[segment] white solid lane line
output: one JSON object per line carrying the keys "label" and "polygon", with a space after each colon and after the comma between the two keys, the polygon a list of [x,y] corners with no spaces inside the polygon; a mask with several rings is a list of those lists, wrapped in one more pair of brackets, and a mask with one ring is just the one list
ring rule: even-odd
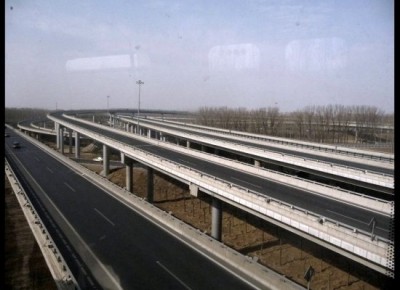
{"label": "white solid lane line", "polygon": [[243,180],[233,177],[231,177],[232,179],[245,183],[261,189],[263,187],[256,185],[255,185],[249,182],[247,182]]}
{"label": "white solid lane line", "polygon": [[162,262],[156,261],[157,264],[161,267],[168,273],[173,277],[182,285],[187,289],[190,290],[192,289],[188,286],[180,279],[167,268],[162,264],[160,263]]}
{"label": "white solid lane line", "polygon": [[64,182],[64,183],[71,191],[76,192],[74,188],[71,187],[68,183]]}
{"label": "white solid lane line", "polygon": [[181,162],[194,166],[192,165],[196,165],[192,162],[190,162],[186,160],[182,159],[177,159],[180,160]]}
{"label": "white solid lane line", "polygon": [[100,215],[108,222],[113,226],[115,226],[115,224],[102,213],[97,209],[95,208],[93,209]]}

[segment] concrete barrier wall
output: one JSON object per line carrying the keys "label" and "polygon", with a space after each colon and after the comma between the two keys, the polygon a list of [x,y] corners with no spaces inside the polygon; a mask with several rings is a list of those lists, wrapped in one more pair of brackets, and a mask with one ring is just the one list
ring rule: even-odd
{"label": "concrete barrier wall", "polygon": [[[317,161],[310,159],[305,159],[294,155],[272,152],[268,150],[264,150],[254,147],[231,142],[222,141],[193,134],[184,133],[179,131],[167,129],[153,125],[145,125],[154,130],[158,130],[168,134],[175,135],[192,140],[194,140],[215,146],[224,148],[235,151],[242,152],[249,155],[255,155],[261,158],[269,159],[284,163],[290,164],[314,170],[348,178],[360,181],[390,188],[394,188],[394,180],[392,176],[383,175],[378,173],[366,171],[361,169],[351,168],[321,161]],[[134,122],[131,120],[123,118],[121,119],[127,122]],[[349,157],[345,158],[348,162]]]}
{"label": "concrete barrier wall", "polygon": [[[270,136],[244,132],[218,128],[210,127],[194,124],[188,124],[180,122],[172,121],[168,120],[168,126],[172,123],[176,124],[177,128],[188,125],[193,128],[198,128],[200,132],[201,130],[210,132],[219,132],[233,135],[240,136],[244,136],[249,138],[247,139],[257,139],[279,143],[284,144],[291,144],[295,146],[302,146],[324,150],[328,150],[346,153],[353,154],[357,154],[369,156],[372,158],[377,158],[394,159],[394,155],[385,153],[375,152],[367,152],[363,150],[351,149],[351,148],[336,146],[338,145],[320,144],[315,142],[311,142],[289,139],[290,138],[276,137]],[[156,122],[160,122],[157,118],[149,117],[145,120],[157,120]],[[393,127],[388,128],[393,130]]]}
{"label": "concrete barrier wall", "polygon": [[[363,207],[388,215],[392,215],[394,204],[383,200],[376,199],[349,191],[342,190],[313,182],[307,181],[284,174],[253,166],[243,163],[211,154],[203,152],[192,150],[182,146],[177,146],[173,144],[136,135],[131,134],[123,131],[118,131],[118,133],[129,137],[139,139],[145,142],[176,151],[212,162],[261,176],[283,184],[292,186],[306,190],[312,193],[328,197],[358,206]],[[82,120],[82,122],[111,131],[115,131],[114,129]]]}
{"label": "concrete barrier wall", "polygon": [[[370,234],[356,229],[351,229],[334,221],[326,222],[322,225],[318,222],[319,216],[307,214],[304,209],[300,209],[293,205],[285,205],[281,202],[272,199],[268,202],[265,196],[261,196],[244,189],[236,187],[200,172],[195,171],[190,168],[162,159],[150,154],[146,153],[139,149],[120,143],[119,142],[91,132],[74,125],[61,121],[62,125],[71,127],[75,130],[82,131],[83,134],[119,150],[128,156],[156,169],[181,180],[185,180],[188,184],[192,183],[197,185],[201,188],[213,193],[217,196],[234,202],[254,211],[262,214],[289,226],[294,227],[306,234],[317,237],[344,250],[349,251],[349,244],[353,246],[351,253],[357,256],[366,253],[366,255],[361,257],[371,261],[385,268],[393,267],[394,263],[387,261],[388,252],[390,249],[391,245],[384,241],[378,239],[374,240],[370,240]],[[335,228],[327,226],[331,223]]]}
{"label": "concrete barrier wall", "polygon": [[[392,166],[388,168],[393,168],[394,164],[394,154],[388,154],[352,149],[344,147],[335,146],[295,140],[285,138],[281,138],[269,136],[224,129],[212,128],[198,125],[190,124],[191,127],[199,128],[198,132],[204,131],[213,132],[212,134],[219,137],[227,137],[227,135],[233,140],[247,141],[251,140],[257,144],[266,144],[280,148],[286,149],[294,147],[296,151],[300,151],[315,154],[321,156],[331,157],[343,160],[350,160],[361,163],[379,166],[386,163]],[[183,123],[173,122],[176,124],[175,128],[180,128]],[[171,122],[167,122],[169,126],[173,126]],[[385,160],[391,160],[389,161],[383,161]]]}
{"label": "concrete barrier wall", "polygon": [[41,219],[26,193],[6,160],[5,161],[5,173],[11,185],[13,191],[16,197],[32,232],[41,251],[52,276],[58,288],[62,290],[70,290],[81,289],[65,261]]}
{"label": "concrete barrier wall", "polygon": [[216,260],[220,264],[239,274],[247,276],[257,287],[277,290],[282,289],[305,289],[281,275],[261,265],[255,261],[226,246],[222,243],[215,240],[198,230],[156,207],[126,190],[111,182],[106,178],[101,176],[42,144],[28,136],[23,136],[33,143],[81,174],[96,184],[110,193],[115,197],[129,206],[143,216],[169,232],[193,248]]}

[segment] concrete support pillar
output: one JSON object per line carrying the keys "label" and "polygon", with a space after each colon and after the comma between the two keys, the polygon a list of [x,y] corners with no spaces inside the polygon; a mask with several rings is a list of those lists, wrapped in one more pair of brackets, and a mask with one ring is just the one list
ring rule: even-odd
{"label": "concrete support pillar", "polygon": [[61,154],[64,154],[64,127],[60,126],[59,134],[60,136],[60,150]]}
{"label": "concrete support pillar", "polygon": [[165,141],[163,136],[162,132],[159,132],[159,136],[158,136],[160,141]]}
{"label": "concrete support pillar", "polygon": [[80,133],[76,132],[75,133],[75,158],[80,158]]}
{"label": "concrete support pillar", "polygon": [[215,239],[219,241],[221,241],[222,233],[222,202],[218,199],[214,197],[212,199],[212,223],[211,232],[212,230],[211,236]]}
{"label": "concrete support pillar", "polygon": [[59,123],[55,123],[56,140],[56,148],[59,149],[60,147],[60,134]]}
{"label": "concrete support pillar", "polygon": [[95,122],[95,115],[93,115],[93,122]]}
{"label": "concrete support pillar", "polygon": [[147,136],[149,138],[151,138],[151,131],[152,130],[148,129]]}
{"label": "concrete support pillar", "polygon": [[153,203],[154,189],[154,172],[153,168],[149,167],[147,169],[147,200],[149,203]]}
{"label": "concrete support pillar", "polygon": [[178,138],[176,138],[176,143],[179,147],[180,143],[179,145],[180,142],[180,139]]}
{"label": "concrete support pillar", "polygon": [[254,159],[254,166],[256,167],[260,167],[261,166],[261,162],[258,160]]}
{"label": "concrete support pillar", "polygon": [[109,147],[107,145],[103,144],[103,169],[102,174],[103,176],[107,176],[109,173]]}
{"label": "concrete support pillar", "polygon": [[189,148],[190,148],[190,141],[188,139],[186,142],[186,147]]}
{"label": "concrete support pillar", "polygon": [[69,135],[69,153],[72,154],[72,150],[73,142],[72,131],[73,133],[72,129],[68,129]]}
{"label": "concrete support pillar", "polygon": [[132,160],[125,156],[125,158],[124,162],[126,166],[126,187],[127,191],[132,192],[133,192],[133,164]]}

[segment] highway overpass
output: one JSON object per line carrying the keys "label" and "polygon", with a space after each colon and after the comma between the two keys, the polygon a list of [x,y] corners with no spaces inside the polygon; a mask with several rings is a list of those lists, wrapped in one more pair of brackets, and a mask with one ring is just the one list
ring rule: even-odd
{"label": "highway overpass", "polygon": [[[107,146],[120,150],[127,159],[134,159],[152,168],[186,182],[190,187],[194,195],[199,189],[213,196],[215,200],[214,208],[213,235],[217,240],[220,233],[218,229],[218,203],[221,201],[230,203],[270,221],[333,249],[344,255],[351,257],[374,268],[379,271],[387,272],[390,267],[387,257],[391,250],[391,234],[392,218],[390,210],[393,204],[387,203],[386,211],[382,212],[373,211],[340,201],[336,201],[322,195],[317,195],[311,190],[306,190],[290,186],[286,186],[284,181],[273,181],[220,165],[171,150],[150,144],[148,138],[125,132],[118,131],[111,128],[77,118],[53,114],[48,117],[63,127],[67,127],[102,143],[107,153]],[[380,226],[371,229],[371,221],[375,221],[379,219]],[[107,174],[107,161],[104,161],[104,170]],[[104,160],[108,159],[105,153]],[[374,252],[367,253],[370,249]]]}
{"label": "highway overpass", "polygon": [[[243,175],[243,171],[247,169],[227,171],[226,160],[224,166],[215,166],[216,160],[204,162],[204,157],[195,159],[186,151],[180,155],[172,149],[166,150],[164,142],[151,143],[149,138],[126,132],[121,132],[93,123],[59,115],[48,117],[60,125],[56,131],[64,133],[63,126],[104,144],[105,148],[109,147],[116,148],[123,153],[128,173],[130,160],[137,160],[152,168],[170,175],[187,183],[190,187],[194,195],[200,190],[215,197],[214,211],[213,236],[217,239],[220,234],[218,227],[218,200],[227,202],[299,234],[335,250],[377,270],[391,275],[391,267],[390,254],[393,248],[391,237],[392,214],[393,204],[382,201],[363,201],[362,206],[350,205],[343,200],[347,198],[340,198],[334,193],[325,201],[329,206],[315,201],[316,192],[319,199],[324,200],[323,194],[318,193],[317,184],[301,186],[298,184],[290,186],[283,186],[293,181],[289,178],[284,178],[272,180],[270,175],[266,179],[265,172],[255,179],[254,174]],[[200,174],[201,182],[181,173],[189,168],[191,174]],[[173,166],[155,164],[159,161],[173,163]],[[104,172],[107,172],[107,157],[105,155]],[[344,215],[341,211],[354,213],[355,216]],[[63,152],[63,142],[59,142],[59,148]],[[380,226],[371,228],[371,221]],[[355,213],[359,210],[363,211],[369,207],[363,214]],[[210,175],[215,179],[205,181]],[[308,193],[310,197],[310,203],[306,197]],[[323,191],[334,191],[329,188]],[[352,195],[350,199],[354,199],[356,195]],[[336,200],[339,205],[334,205]],[[212,159],[209,155],[206,159]],[[129,188],[129,180],[126,187]],[[306,186],[311,189],[305,190]]]}
{"label": "highway overpass", "polygon": [[[390,154],[369,152],[334,146],[290,140],[282,138],[270,137],[240,132],[235,132],[207,127],[168,121],[163,121],[146,118],[140,118],[139,122],[143,135],[155,138],[161,138],[165,141],[179,143],[183,140],[187,147],[194,148],[201,146],[201,150],[220,155],[224,152],[231,152],[231,158],[243,156],[256,165],[283,171],[283,168],[289,168],[297,174],[306,173],[326,179],[328,183],[332,180],[339,181],[338,186],[349,184],[372,191],[384,192],[378,196],[385,196],[389,199],[393,199],[394,183],[394,157]],[[110,123],[113,127],[137,129],[138,120],[117,115],[110,115]],[[271,164],[276,165],[271,168]]]}
{"label": "highway overpass", "polygon": [[[13,130],[11,136],[5,140],[5,153],[24,189],[30,193],[31,201],[24,206],[32,204],[37,212],[45,213],[48,218],[42,220],[57,239],[63,241],[58,248],[62,253],[73,275],[78,289],[217,289],[221,288],[236,289],[279,289],[283,286],[288,289],[302,289],[295,284],[213,240],[175,219],[171,216],[89,171],[83,169],[79,165],[31,138],[23,137]],[[16,139],[22,144],[18,150],[11,146]]]}

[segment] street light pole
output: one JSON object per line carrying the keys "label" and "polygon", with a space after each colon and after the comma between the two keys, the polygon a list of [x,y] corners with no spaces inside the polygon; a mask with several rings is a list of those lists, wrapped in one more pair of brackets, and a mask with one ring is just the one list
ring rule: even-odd
{"label": "street light pole", "polygon": [[107,96],[107,110],[109,113],[109,97],[111,96]]}
{"label": "street light pole", "polygon": [[138,133],[140,136],[139,118],[140,110],[140,89],[142,84],[143,86],[144,82],[140,80],[139,79],[136,83],[138,84],[139,88],[138,103],[138,108],[137,119],[138,123],[137,128]]}

